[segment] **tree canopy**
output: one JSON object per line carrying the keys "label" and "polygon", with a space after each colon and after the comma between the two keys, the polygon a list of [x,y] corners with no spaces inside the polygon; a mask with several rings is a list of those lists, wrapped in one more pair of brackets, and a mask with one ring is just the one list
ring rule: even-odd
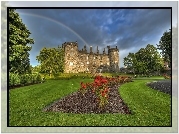
{"label": "tree canopy", "polygon": [[30,34],[31,34],[29,30],[27,28],[25,24],[23,24],[22,20],[17,12],[15,12],[15,9],[9,9],[9,46],[9,72],[17,73],[21,74],[26,73],[30,73],[30,64],[29,53],[28,53],[31,49],[33,47],[29,46],[27,45],[29,44],[34,44],[34,40],[31,38],[29,38]]}
{"label": "tree canopy", "polygon": [[124,58],[124,65],[128,68],[132,70],[135,75],[135,73],[142,74],[149,74],[155,71],[161,70],[163,66],[162,60],[160,55],[158,51],[157,52],[157,48],[152,45],[149,44],[145,47],[147,48],[141,48],[138,52],[134,53],[129,53],[127,57]]}
{"label": "tree canopy", "polygon": [[169,31],[164,32],[162,37],[161,38],[159,42],[159,44],[157,44],[158,48],[159,49],[163,51],[161,53],[164,60],[164,61],[168,62],[171,67],[171,65],[172,51],[171,36],[172,36],[171,33],[171,29],[169,29]]}
{"label": "tree canopy", "polygon": [[40,53],[36,58],[40,64],[41,71],[44,71],[49,73],[49,74],[51,78],[52,74],[54,75],[60,72],[62,73],[64,70],[64,50],[60,47],[56,48],[43,48],[40,52]]}

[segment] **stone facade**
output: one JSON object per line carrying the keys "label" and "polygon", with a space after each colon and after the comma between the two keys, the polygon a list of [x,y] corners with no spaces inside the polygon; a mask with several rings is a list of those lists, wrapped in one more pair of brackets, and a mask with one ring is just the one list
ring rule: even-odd
{"label": "stone facade", "polygon": [[116,48],[110,48],[110,46],[107,47],[108,51],[108,53],[105,52],[105,47],[103,53],[104,54],[100,54],[97,46],[97,51],[95,54],[92,50],[92,47],[90,47],[90,52],[88,53],[85,45],[82,50],[78,50],[78,46],[77,42],[66,42],[62,44],[62,48],[64,49],[65,53],[65,66],[64,73],[76,73],[85,72],[89,73],[108,72],[119,72],[119,51],[116,45]]}

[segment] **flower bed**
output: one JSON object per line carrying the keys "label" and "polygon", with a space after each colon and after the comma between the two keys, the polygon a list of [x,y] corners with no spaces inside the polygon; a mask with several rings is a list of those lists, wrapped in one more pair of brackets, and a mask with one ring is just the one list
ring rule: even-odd
{"label": "flower bed", "polygon": [[45,108],[45,111],[58,111],[70,113],[124,113],[129,114],[131,113],[127,106],[123,101],[119,94],[118,89],[118,87],[122,84],[126,82],[130,82],[132,81],[131,77],[124,76],[122,77],[120,76],[113,78],[104,77],[100,76],[96,76],[93,83],[85,83],[81,82],[81,88],[76,92],[64,98],[53,104],[47,108]]}

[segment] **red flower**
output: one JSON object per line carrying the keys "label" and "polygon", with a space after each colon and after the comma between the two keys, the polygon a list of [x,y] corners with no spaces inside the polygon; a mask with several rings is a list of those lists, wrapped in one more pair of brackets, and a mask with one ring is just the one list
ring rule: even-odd
{"label": "red flower", "polygon": [[106,79],[102,79],[101,82],[102,84],[106,84],[108,81]]}
{"label": "red flower", "polygon": [[81,83],[81,88],[86,89],[86,83],[85,85],[82,81]]}
{"label": "red flower", "polygon": [[101,95],[102,95],[103,98],[105,95],[104,91]]}
{"label": "red flower", "polygon": [[109,92],[109,89],[107,88],[105,88],[104,92],[107,93]]}
{"label": "red flower", "polygon": [[104,92],[104,90],[99,91],[101,92],[102,97],[103,97],[107,94]]}
{"label": "red flower", "polygon": [[99,80],[95,80],[95,84],[98,86],[101,86],[101,82]]}

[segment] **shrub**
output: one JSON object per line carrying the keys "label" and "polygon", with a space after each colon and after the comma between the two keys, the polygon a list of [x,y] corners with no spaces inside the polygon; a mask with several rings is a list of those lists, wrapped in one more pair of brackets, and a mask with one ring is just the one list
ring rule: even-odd
{"label": "shrub", "polygon": [[27,78],[26,74],[21,74],[20,77],[20,83],[22,86],[26,84],[27,84],[28,79]]}
{"label": "shrub", "polygon": [[33,83],[32,80],[32,74],[25,74],[26,80],[27,83],[24,84],[29,84]]}
{"label": "shrub", "polygon": [[11,87],[19,85],[23,86],[29,84],[40,83],[45,81],[45,79],[42,80],[41,76],[39,75],[41,74],[23,74],[19,75],[19,74],[10,73],[9,76],[9,86]]}
{"label": "shrub", "polygon": [[31,77],[31,79],[33,84],[36,83],[36,74],[32,74]]}
{"label": "shrub", "polygon": [[36,78],[37,82],[37,83],[41,83],[42,82],[42,78],[41,78],[40,74],[37,74]]}
{"label": "shrub", "polygon": [[41,83],[42,82],[42,78],[40,74],[38,73],[34,74],[32,74],[33,79],[32,77],[33,80],[33,83]]}
{"label": "shrub", "polygon": [[21,85],[20,84],[20,76],[18,74],[10,73],[9,74],[9,86]]}

